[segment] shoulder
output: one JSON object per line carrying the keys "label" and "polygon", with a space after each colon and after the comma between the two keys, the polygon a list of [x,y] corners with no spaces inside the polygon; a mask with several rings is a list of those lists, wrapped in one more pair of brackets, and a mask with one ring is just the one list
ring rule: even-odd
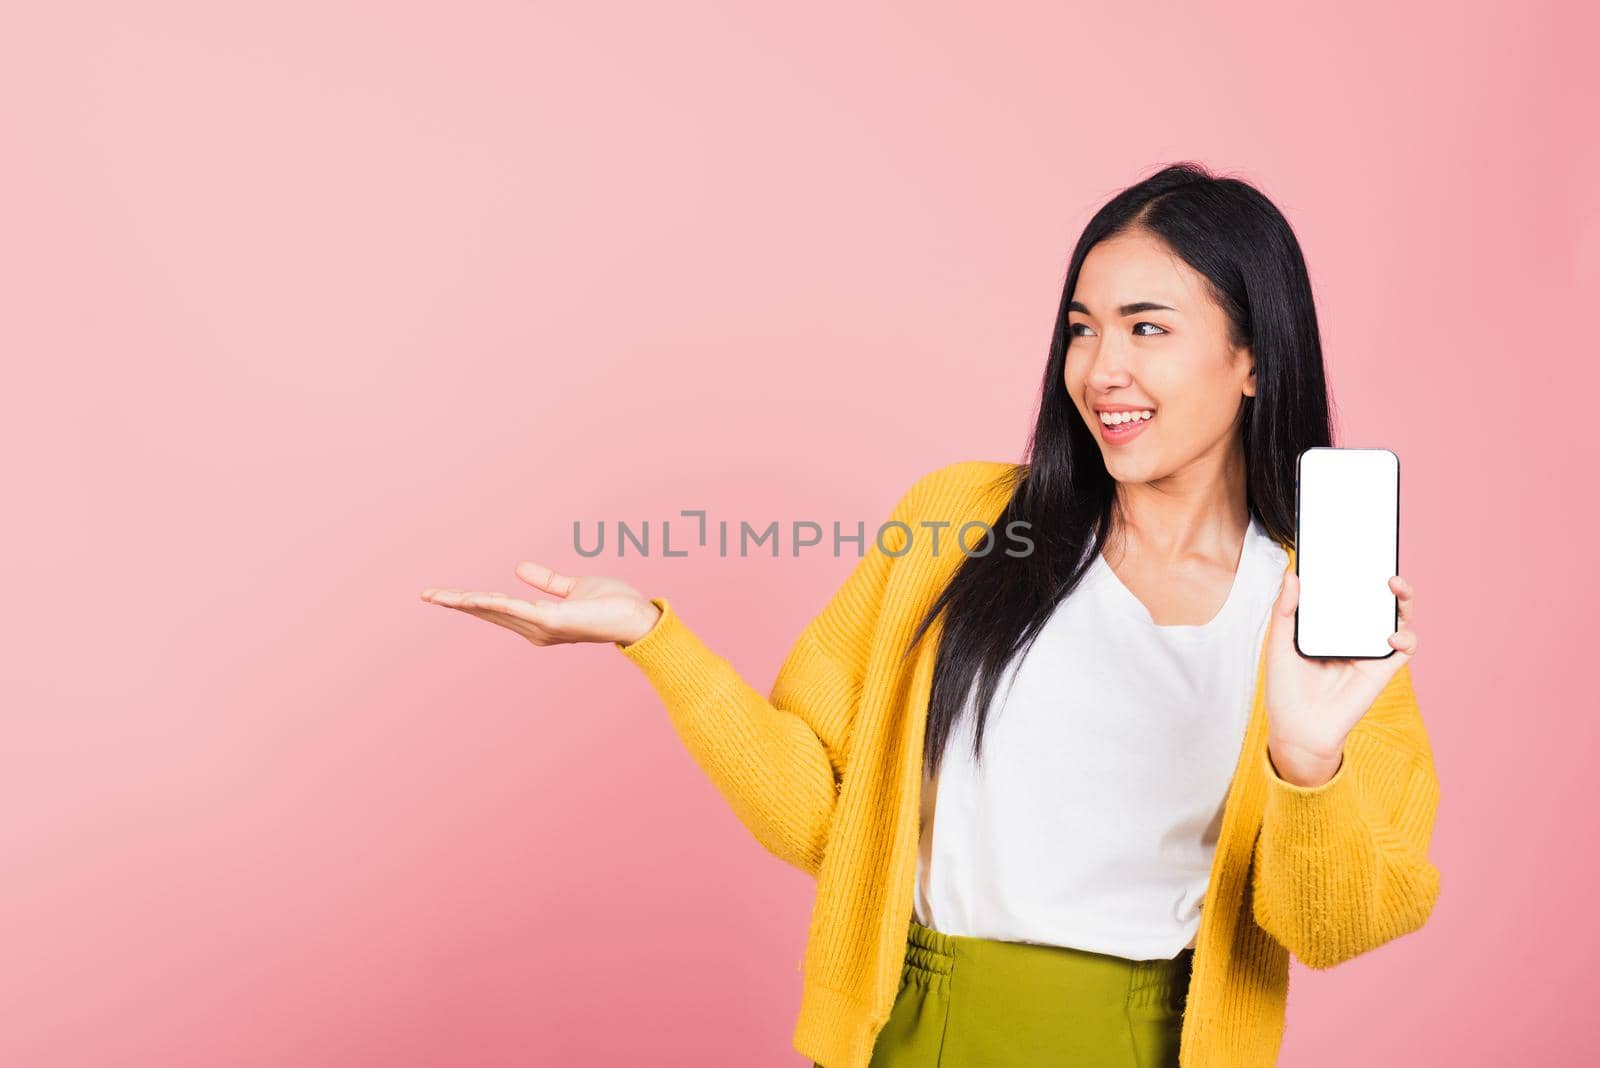
{"label": "shoulder", "polygon": [[950,463],[927,472],[918,478],[902,497],[900,511],[918,519],[937,512],[949,518],[956,514],[966,515],[975,508],[981,511],[985,501],[994,506],[1009,499],[1027,469],[1025,464],[980,460],[968,460]]}

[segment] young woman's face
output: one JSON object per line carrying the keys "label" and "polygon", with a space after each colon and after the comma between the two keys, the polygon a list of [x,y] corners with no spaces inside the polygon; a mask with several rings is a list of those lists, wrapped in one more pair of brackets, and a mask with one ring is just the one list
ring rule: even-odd
{"label": "young woman's face", "polygon": [[[1126,233],[1097,244],[1085,257],[1072,298],[1064,379],[1070,396],[1099,443],[1107,469],[1118,482],[1147,482],[1169,475],[1208,453],[1229,448],[1238,435],[1237,422],[1244,397],[1256,395],[1254,361],[1249,349],[1229,346],[1227,317],[1207,292],[1205,279],[1147,232]],[[1102,423],[1102,409],[1154,411],[1151,417],[1136,415],[1119,428]]]}

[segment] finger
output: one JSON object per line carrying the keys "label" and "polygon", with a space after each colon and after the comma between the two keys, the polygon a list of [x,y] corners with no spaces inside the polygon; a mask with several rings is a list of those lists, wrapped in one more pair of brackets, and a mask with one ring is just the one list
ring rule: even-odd
{"label": "finger", "polygon": [[498,593],[444,588],[429,588],[424,597],[432,603],[477,615],[481,618],[515,630],[540,645],[556,644],[570,639],[562,637],[559,625],[566,601],[541,601],[533,603]]}
{"label": "finger", "polygon": [[557,640],[553,635],[541,628],[518,617],[491,609],[463,606],[449,606],[460,612],[471,615],[510,630],[540,646],[555,644]]}
{"label": "finger", "polygon": [[550,640],[549,635],[519,617],[488,609],[464,607],[461,611],[510,630],[538,644],[547,644]]}
{"label": "finger", "polygon": [[1396,595],[1399,614],[1399,628],[1404,629],[1414,622],[1415,604],[1414,588],[1399,576],[1393,576],[1390,580],[1390,588]]}
{"label": "finger", "polygon": [[1415,631],[1408,629],[1402,629],[1390,635],[1389,642],[1393,648],[1404,654],[1407,659],[1415,655],[1418,645],[1418,639]]}
{"label": "finger", "polygon": [[1293,646],[1294,617],[1298,602],[1298,576],[1291,570],[1284,573],[1279,592],[1271,610],[1270,639],[1277,646],[1288,648]]}
{"label": "finger", "polygon": [[498,593],[488,592],[469,592],[459,602],[464,606],[488,609],[505,613],[535,624],[548,622],[548,613],[557,602],[543,601],[535,603]]}
{"label": "finger", "polygon": [[451,589],[433,590],[426,600],[449,607],[472,607],[493,609],[525,617],[537,623],[538,610],[535,606],[500,593]]}
{"label": "finger", "polygon": [[475,591],[456,588],[429,588],[423,591],[423,599],[431,603],[437,604],[448,607],[458,607],[465,603],[468,598],[483,595]]}
{"label": "finger", "polygon": [[530,561],[522,561],[516,567],[515,572],[519,578],[542,591],[563,597],[569,596],[577,581],[576,578],[555,571],[547,566]]}

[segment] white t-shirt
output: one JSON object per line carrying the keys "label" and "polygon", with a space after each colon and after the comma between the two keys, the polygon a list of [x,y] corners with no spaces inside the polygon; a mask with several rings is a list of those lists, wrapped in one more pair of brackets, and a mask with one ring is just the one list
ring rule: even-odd
{"label": "white t-shirt", "polygon": [[1160,626],[1098,552],[1078,587],[1058,605],[1019,667],[1015,658],[1003,674],[986,724],[982,774],[972,760],[973,696],[951,734],[938,774],[923,782],[922,821],[915,904],[917,922],[946,934],[1067,946],[1139,960],[1170,958],[1194,942],[1228,790],[1249,721],[1262,642],[1289,557],[1253,516],[1230,593],[1219,613],[1203,625]]}

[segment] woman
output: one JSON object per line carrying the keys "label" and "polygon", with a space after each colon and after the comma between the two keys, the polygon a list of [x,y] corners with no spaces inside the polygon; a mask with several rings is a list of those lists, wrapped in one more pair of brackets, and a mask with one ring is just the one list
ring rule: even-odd
{"label": "woman", "polygon": [[667,603],[613,578],[568,576],[525,562],[517,575],[553,600],[430,588],[423,599],[474,614],[544,644],[611,641],[647,675],[690,751],[758,841],[818,880],[794,1048],[826,1068],[904,1065],[1258,1066],[1275,1064],[1283,1029],[1289,954],[1324,969],[1422,926],[1438,894],[1438,872],[1426,857],[1439,791],[1407,664],[1417,648],[1411,585],[1391,577],[1401,619],[1386,659],[1308,660],[1295,651],[1294,480],[1297,454],[1332,442],[1319,336],[1306,268],[1290,226],[1252,186],[1180,164],[1119,193],[1091,220],[1070,261],[1026,464],[962,462],[935,469],[912,486],[843,586],[801,634],[766,697],[703,644]]}

